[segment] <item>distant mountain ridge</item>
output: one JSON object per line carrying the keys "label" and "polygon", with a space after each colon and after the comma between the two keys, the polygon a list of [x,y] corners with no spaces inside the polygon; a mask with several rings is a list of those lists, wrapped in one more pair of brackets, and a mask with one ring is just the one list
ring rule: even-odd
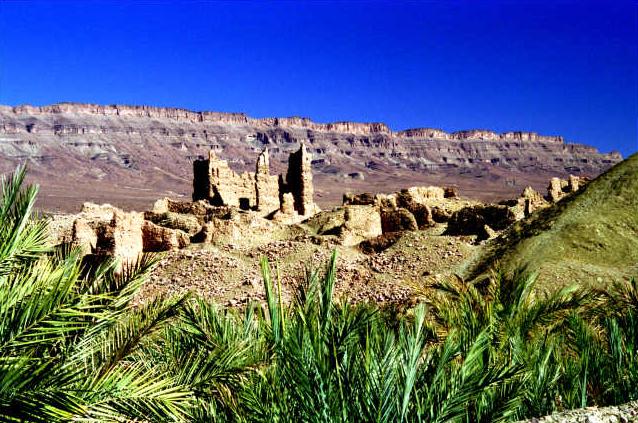
{"label": "distant mountain ridge", "polygon": [[[393,132],[384,122],[361,122],[341,121],[329,123],[317,123],[306,117],[296,117],[253,118],[243,113],[203,111],[192,111],[187,109],[166,107],[119,105],[103,105],[79,103],[58,103],[53,105],[41,106],[22,105],[18,106],[0,106],[0,111],[20,115],[65,114],[69,113],[149,118],[171,119],[192,122],[208,122],[238,124],[247,124],[259,126],[278,127],[301,127],[319,131],[346,132],[356,134],[387,134],[399,137],[418,138],[428,138],[440,140],[505,140],[551,142],[564,142],[563,137],[540,135],[534,132],[514,131],[499,133],[486,129],[475,129],[463,130],[449,133],[437,128],[412,128]],[[5,132],[11,129],[5,127]]]}
{"label": "distant mountain ridge", "polygon": [[570,174],[596,176],[622,159],[619,153],[601,153],[593,147],[565,142],[562,137],[540,135],[533,132],[509,132],[498,134],[492,131],[476,129],[448,133],[439,129],[425,128],[391,131],[386,124],[349,122],[319,123],[300,117],[255,119],[242,113],[196,112],[178,108],[62,103],[48,106],[0,106],[0,171],[9,171],[18,163],[27,162],[31,170],[31,179],[42,184],[41,204],[48,209],[74,210],[85,200],[108,201],[124,207],[142,208],[158,197],[165,195],[189,197],[192,187],[192,161],[212,149],[238,171],[253,170],[258,153],[265,147],[269,147],[274,172],[283,170],[289,153],[305,142],[313,156],[317,202],[324,207],[338,202],[344,191],[373,191],[388,192],[409,186],[426,184],[458,186],[462,195],[488,200],[517,195],[527,184],[542,190],[550,177]]}

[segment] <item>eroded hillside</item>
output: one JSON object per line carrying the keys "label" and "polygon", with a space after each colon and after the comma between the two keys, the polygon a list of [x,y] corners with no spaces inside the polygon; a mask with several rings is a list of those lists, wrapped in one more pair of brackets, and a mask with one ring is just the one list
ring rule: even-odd
{"label": "eroded hillside", "polygon": [[542,191],[551,176],[582,175],[594,177],[621,159],[617,153],[602,154],[590,146],[566,143],[559,136],[544,136],[528,132],[511,132],[500,134],[485,130],[474,130],[451,133],[425,128],[393,132],[385,124],[345,122],[322,124],[303,118],[280,118],[254,119],[238,113],[196,112],[179,109],[132,106],[104,106],[67,103],[42,107],[0,107],[0,172],[11,171],[17,163],[28,162],[31,179],[43,185],[39,204],[49,210],[77,211],[83,201],[110,202],[124,208],[145,209],[154,199],[164,196],[189,199],[192,189],[191,177],[193,160],[213,150],[237,171],[252,170],[253,157],[265,147],[269,147],[274,172],[282,172],[289,153],[305,141],[313,155],[317,203],[321,206],[338,204],[344,191],[368,191],[387,192],[407,186],[432,184],[458,187],[466,196],[486,200],[502,199],[518,194],[528,184]]}
{"label": "eroded hillside", "polygon": [[638,276],[638,154],[634,154],[585,186],[583,190],[575,195],[564,198],[552,207],[540,211],[527,220],[517,222],[500,237],[495,239],[473,270],[474,274],[497,264],[509,271],[517,266],[526,265],[532,270],[539,272],[539,280],[548,287],[578,283],[607,286],[613,281]]}

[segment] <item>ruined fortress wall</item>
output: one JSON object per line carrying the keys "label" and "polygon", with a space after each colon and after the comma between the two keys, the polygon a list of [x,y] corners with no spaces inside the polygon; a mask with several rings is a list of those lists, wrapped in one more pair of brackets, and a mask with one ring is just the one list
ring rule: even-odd
{"label": "ruined fortress wall", "polygon": [[307,150],[303,143],[298,151],[289,155],[289,163],[285,187],[286,191],[293,194],[295,210],[301,215],[305,215],[312,214],[314,209],[314,189],[312,179],[312,174],[311,163],[312,159],[311,155]]}
{"label": "ruined fortress wall", "polygon": [[269,156],[269,152],[267,148],[258,156],[255,174],[255,196],[256,208],[258,211],[269,212],[276,210],[280,208],[279,193],[279,186],[278,177],[275,175],[270,175]]}
{"label": "ruined fortress wall", "polygon": [[[232,170],[229,166],[227,161],[218,159],[211,150],[208,160],[208,185],[209,187],[208,198],[211,204],[217,206],[229,206],[238,207],[244,209],[249,209],[256,206],[255,180],[255,174],[247,172],[239,174]],[[201,186],[205,186],[205,181]]]}
{"label": "ruined fortress wall", "polygon": [[281,209],[284,194],[291,193],[294,200],[294,209],[298,214],[303,216],[312,214],[318,209],[314,201],[314,191],[312,179],[311,156],[303,144],[297,152],[290,154],[288,171],[285,180],[280,176],[270,174],[268,149],[264,150],[258,157],[254,173],[246,172],[239,174],[233,171],[226,160],[221,160],[211,151],[208,158],[195,161],[193,165],[194,178],[193,183],[193,201],[208,200],[212,206],[230,206],[248,210],[256,210],[267,215]]}
{"label": "ruined fortress wall", "polygon": [[270,175],[268,151],[264,150],[258,158],[256,172],[237,173],[230,168],[227,161],[219,159],[211,150],[208,159],[196,160],[193,164],[193,201],[206,200],[215,206],[231,206],[247,210],[252,209],[268,213],[279,209],[279,187],[277,175]]}

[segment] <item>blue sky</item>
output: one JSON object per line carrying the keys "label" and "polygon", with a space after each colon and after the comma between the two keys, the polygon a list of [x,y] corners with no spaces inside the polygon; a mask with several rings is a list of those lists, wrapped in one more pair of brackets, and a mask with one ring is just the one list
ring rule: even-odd
{"label": "blue sky", "polygon": [[199,110],[240,111],[256,117],[300,115],[322,122],[340,120],[383,121],[395,130],[421,126],[438,127],[451,131],[472,128],[489,128],[497,131],[526,130],[563,135],[569,140],[593,145],[604,151],[619,150],[625,155],[638,151],[638,2],[631,0],[584,1],[548,0],[469,1],[237,2],[12,1],[0,0],[0,103],[14,105],[26,103],[39,105],[65,101],[173,106]]}

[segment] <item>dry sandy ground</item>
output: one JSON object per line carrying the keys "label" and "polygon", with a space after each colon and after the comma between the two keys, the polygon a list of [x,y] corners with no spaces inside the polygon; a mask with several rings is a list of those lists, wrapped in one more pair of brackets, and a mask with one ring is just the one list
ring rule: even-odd
{"label": "dry sandy ground", "polygon": [[274,275],[279,275],[284,299],[289,300],[309,269],[323,269],[328,261],[332,251],[336,249],[338,254],[336,296],[349,301],[409,304],[413,293],[412,286],[425,284],[433,278],[452,274],[462,269],[464,264],[479,248],[471,237],[454,237],[442,235],[445,225],[441,225],[423,231],[405,232],[398,242],[383,252],[364,255],[357,247],[343,247],[328,239],[321,242],[303,235],[291,240],[272,240],[256,246],[238,246],[228,245],[217,247],[211,245],[195,244],[185,249],[166,253],[142,291],[142,299],[159,293],[178,294],[194,292],[225,305],[238,306],[254,300],[259,301],[265,298],[259,263],[262,257],[268,257]]}

